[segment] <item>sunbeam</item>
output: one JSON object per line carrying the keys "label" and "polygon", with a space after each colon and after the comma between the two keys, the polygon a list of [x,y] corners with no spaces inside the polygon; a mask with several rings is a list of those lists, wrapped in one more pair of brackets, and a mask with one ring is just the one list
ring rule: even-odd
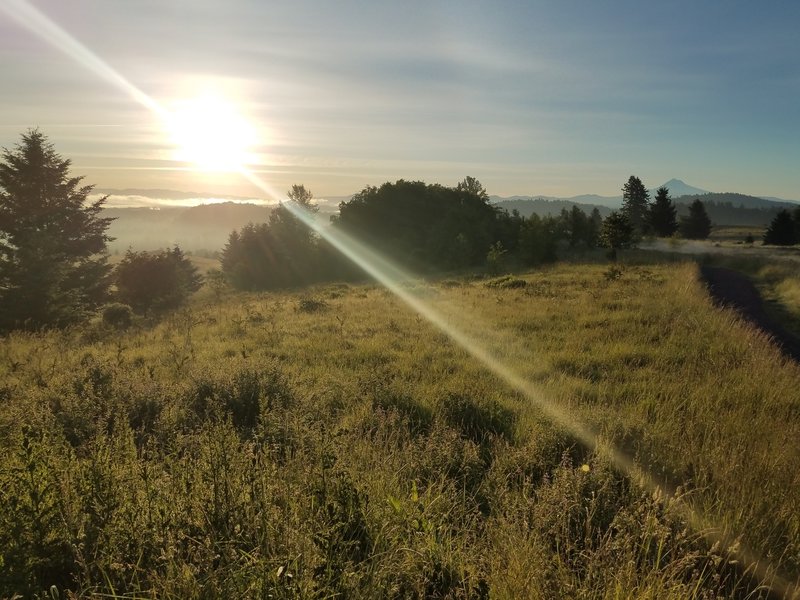
{"label": "sunbeam", "polygon": [[170,115],[160,104],[133,84],[127,79],[73,37],[44,14],[25,0],[1,0],[0,9],[20,25],[47,43],[65,54],[102,79],[122,90],[137,102],[152,111],[163,119],[167,119]]}
{"label": "sunbeam", "polygon": [[[606,444],[588,427],[546,396],[540,390],[488,348],[486,343],[453,324],[458,317],[441,311],[401,284],[415,278],[374,250],[336,228],[323,226],[310,213],[294,203],[288,202],[283,205],[295,216],[403,302],[447,336],[488,370],[539,408],[550,420],[567,429],[583,444],[606,456],[619,470],[638,482],[645,489],[666,498],[674,497],[675,491],[639,466],[626,454]],[[137,102],[151,111],[167,124],[174,118],[171,113],[25,0],[0,0],[0,8],[16,22],[102,79],[121,90]],[[764,582],[780,593],[788,596],[796,593],[796,586],[777,573],[771,565],[752,551],[739,545],[733,552]],[[725,533],[704,515],[682,502],[687,521],[711,544],[719,543],[728,548],[734,548],[735,536]],[[238,163],[233,169],[267,195],[271,201],[285,197],[244,166]]]}
{"label": "sunbeam", "polygon": [[[538,407],[547,418],[571,432],[582,444],[604,456],[618,469],[635,481],[644,489],[665,501],[675,498],[676,492],[668,483],[658,480],[623,452],[603,441],[589,428],[548,398],[529,381],[488,350],[486,342],[469,335],[452,324],[458,314],[446,314],[439,311],[401,284],[416,278],[399,268],[377,252],[336,228],[322,226],[311,213],[295,203],[288,202],[283,205],[294,215],[369,275],[452,340],[491,372]],[[710,545],[718,544],[728,549],[753,570],[761,582],[768,582],[771,588],[788,597],[794,597],[796,586],[777,572],[771,564],[741,543],[737,536],[724,531],[701,512],[682,501],[679,506],[693,530],[701,534]]]}

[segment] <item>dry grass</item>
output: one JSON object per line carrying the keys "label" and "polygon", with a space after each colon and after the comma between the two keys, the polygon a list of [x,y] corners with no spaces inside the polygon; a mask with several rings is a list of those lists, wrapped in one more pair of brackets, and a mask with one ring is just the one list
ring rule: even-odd
{"label": "dry grass", "polygon": [[687,506],[705,514],[708,527],[751,549],[795,580],[800,572],[800,450],[800,367],[786,362],[768,342],[729,312],[714,310],[692,264],[624,266],[610,277],[605,265],[561,265],[517,277],[526,284],[488,287],[481,281],[419,283],[413,288],[457,327],[475,337],[507,365],[536,384],[539,394],[600,434],[601,445],[621,448],[653,476],[682,486],[674,499],[644,491],[596,450],[580,447],[568,427],[551,425],[537,405],[505,385],[459,347],[383,289],[371,286],[329,286],[294,294],[236,294],[217,301],[201,293],[195,305],[156,324],[116,334],[97,324],[70,332],[9,336],[0,348],[0,487],[6,509],[0,517],[0,596],[41,592],[53,584],[82,596],[98,593],[152,597],[325,597],[670,598],[761,597],[732,547],[712,544],[687,519]]}

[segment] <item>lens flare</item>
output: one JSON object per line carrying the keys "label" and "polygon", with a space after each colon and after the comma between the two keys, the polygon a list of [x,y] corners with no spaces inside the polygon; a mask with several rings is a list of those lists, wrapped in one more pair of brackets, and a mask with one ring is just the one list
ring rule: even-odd
{"label": "lens flare", "polygon": [[[615,466],[645,488],[663,499],[674,497],[674,491],[638,466],[625,453],[606,445],[591,430],[549,399],[529,381],[506,364],[499,354],[489,350],[485,341],[488,331],[478,339],[453,324],[463,315],[456,313],[451,314],[437,310],[421,297],[402,285],[413,277],[370,248],[337,229],[322,226],[310,213],[294,203],[285,203],[286,207],[299,219],[406,304],[436,327],[503,381],[537,406],[551,420],[566,428],[585,445],[608,457]],[[0,8],[19,24],[125,93],[169,124],[173,115],[25,0],[0,0]],[[682,502],[685,517],[693,528],[711,544],[718,543],[731,550],[764,585],[787,597],[794,596],[798,591],[796,586],[777,573],[770,563],[749,549],[734,543],[737,539],[725,533],[699,511]],[[284,198],[271,187],[240,163],[233,169],[274,200]]]}

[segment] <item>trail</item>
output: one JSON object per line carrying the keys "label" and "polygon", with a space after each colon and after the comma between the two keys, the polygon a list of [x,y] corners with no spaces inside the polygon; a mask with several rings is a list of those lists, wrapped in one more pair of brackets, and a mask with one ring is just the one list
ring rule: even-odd
{"label": "trail", "polygon": [[746,320],[771,337],[773,341],[787,357],[800,363],[800,339],[795,335],[770,318],[765,312],[762,300],[754,284],[744,275],[736,271],[720,267],[701,266],[700,271],[712,297],[717,305],[734,309]]}

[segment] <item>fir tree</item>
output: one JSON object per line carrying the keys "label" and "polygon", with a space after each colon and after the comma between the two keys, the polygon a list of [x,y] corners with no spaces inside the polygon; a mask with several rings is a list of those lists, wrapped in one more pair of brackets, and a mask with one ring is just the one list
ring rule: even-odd
{"label": "fir tree", "polygon": [[628,181],[622,188],[623,198],[621,213],[627,217],[633,229],[635,238],[639,238],[649,232],[649,193],[642,182],[638,177],[631,175]]}
{"label": "fir tree", "polygon": [[691,239],[706,239],[709,235],[711,231],[711,222],[704,205],[699,199],[695,199],[689,207],[689,213],[688,217],[683,217],[680,227],[681,234],[684,238]]}
{"label": "fir tree", "polygon": [[92,202],[86,201],[93,186],[81,186],[82,177],[69,176],[70,161],[59,156],[43,134],[36,130],[29,130],[13,150],[4,149],[0,163],[0,329],[20,327],[34,329],[46,326],[62,326],[81,320],[105,301],[110,281],[106,255],[107,229],[113,219],[99,217],[106,197]]}
{"label": "fir tree", "polygon": [[669,190],[662,186],[656,192],[655,200],[650,209],[650,225],[653,231],[657,236],[664,237],[670,237],[677,231],[678,225],[676,216],[678,212],[669,195]]}
{"label": "fir tree", "polygon": [[634,240],[634,229],[627,215],[621,212],[613,211],[603,222],[601,237],[601,241],[604,247],[608,247],[613,251],[631,247]]}
{"label": "fir tree", "polygon": [[793,245],[798,243],[798,236],[797,225],[788,210],[782,209],[775,217],[770,224],[764,235],[763,240],[764,244],[781,245]]}

